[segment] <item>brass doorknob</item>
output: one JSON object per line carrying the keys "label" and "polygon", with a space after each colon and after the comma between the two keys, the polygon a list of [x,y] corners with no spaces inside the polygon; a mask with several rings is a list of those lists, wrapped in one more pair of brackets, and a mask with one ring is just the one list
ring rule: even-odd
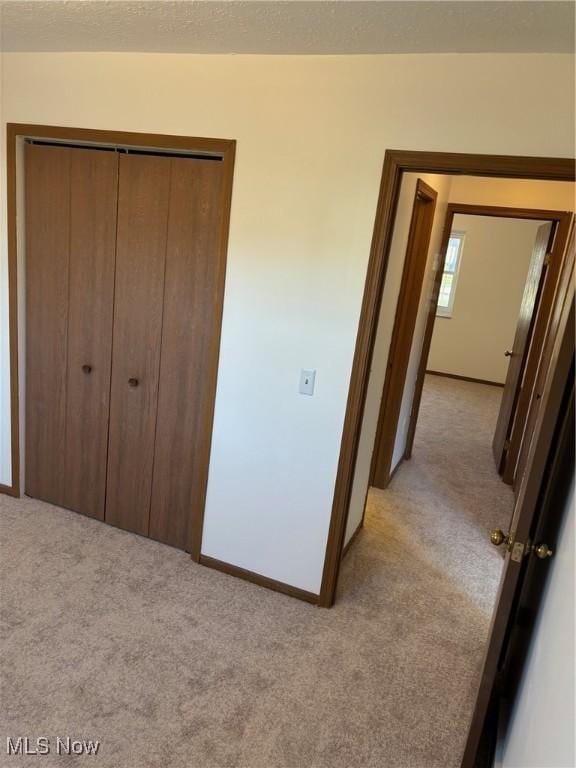
{"label": "brass doorknob", "polygon": [[541,543],[541,544],[532,546],[532,551],[535,556],[540,559],[545,559],[553,555],[553,551],[549,548],[547,544]]}
{"label": "brass doorknob", "polygon": [[91,373],[92,369],[93,368],[89,365],[85,364],[86,365],[82,365],[82,371],[86,374],[87,374]]}
{"label": "brass doorknob", "polygon": [[138,379],[136,378],[129,378],[128,381],[129,386],[133,388],[137,387],[139,383]]}
{"label": "brass doorknob", "polygon": [[504,354],[506,358],[507,357],[512,357],[513,355],[513,351],[509,350],[506,350]]}
{"label": "brass doorknob", "polygon": [[490,542],[495,546],[499,546],[502,544],[507,542],[508,538],[503,532],[502,530],[498,529],[493,529],[490,534]]}

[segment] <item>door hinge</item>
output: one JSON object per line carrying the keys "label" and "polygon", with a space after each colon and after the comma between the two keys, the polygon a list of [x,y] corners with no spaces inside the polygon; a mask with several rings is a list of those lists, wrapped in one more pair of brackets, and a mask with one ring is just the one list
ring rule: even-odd
{"label": "door hinge", "polygon": [[544,266],[548,266],[549,265],[551,260],[552,254],[553,253],[549,252],[545,254],[544,260],[543,262]]}
{"label": "door hinge", "polygon": [[510,449],[511,445],[510,439],[506,439],[504,443],[503,449],[507,451]]}

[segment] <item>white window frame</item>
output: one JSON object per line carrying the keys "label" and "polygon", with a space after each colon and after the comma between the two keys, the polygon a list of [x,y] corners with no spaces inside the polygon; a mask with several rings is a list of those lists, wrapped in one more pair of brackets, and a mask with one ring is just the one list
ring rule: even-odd
{"label": "white window frame", "polygon": [[[456,267],[454,271],[450,273],[453,277],[448,304],[447,308],[437,305],[436,312],[436,317],[451,318],[453,314],[453,310],[455,295],[457,287],[459,273],[461,264],[465,238],[465,231],[453,230],[450,234],[450,239],[458,239],[459,242],[457,254]],[[443,270],[442,278],[443,277],[446,270]]]}

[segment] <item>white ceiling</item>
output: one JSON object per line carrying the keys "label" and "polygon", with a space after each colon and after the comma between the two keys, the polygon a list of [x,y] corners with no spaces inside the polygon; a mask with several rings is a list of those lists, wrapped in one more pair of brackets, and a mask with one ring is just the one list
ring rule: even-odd
{"label": "white ceiling", "polygon": [[153,0],[3,0],[0,4],[1,33],[0,46],[3,51],[138,51],[216,53],[337,54],[435,52],[566,52],[574,50],[574,6],[572,2],[507,0],[495,2],[429,0],[371,1],[357,0],[277,0],[273,1]]}

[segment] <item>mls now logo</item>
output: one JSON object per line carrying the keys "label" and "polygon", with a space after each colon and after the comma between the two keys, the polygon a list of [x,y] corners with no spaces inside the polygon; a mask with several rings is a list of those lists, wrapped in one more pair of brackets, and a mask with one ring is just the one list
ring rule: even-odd
{"label": "mls now logo", "polygon": [[7,740],[6,750],[8,755],[33,755],[38,756],[51,754],[53,752],[59,755],[97,755],[100,745],[100,741],[84,740],[76,740],[69,737],[57,737],[54,746],[51,742],[50,738],[43,736],[33,740],[28,737],[8,737]]}

